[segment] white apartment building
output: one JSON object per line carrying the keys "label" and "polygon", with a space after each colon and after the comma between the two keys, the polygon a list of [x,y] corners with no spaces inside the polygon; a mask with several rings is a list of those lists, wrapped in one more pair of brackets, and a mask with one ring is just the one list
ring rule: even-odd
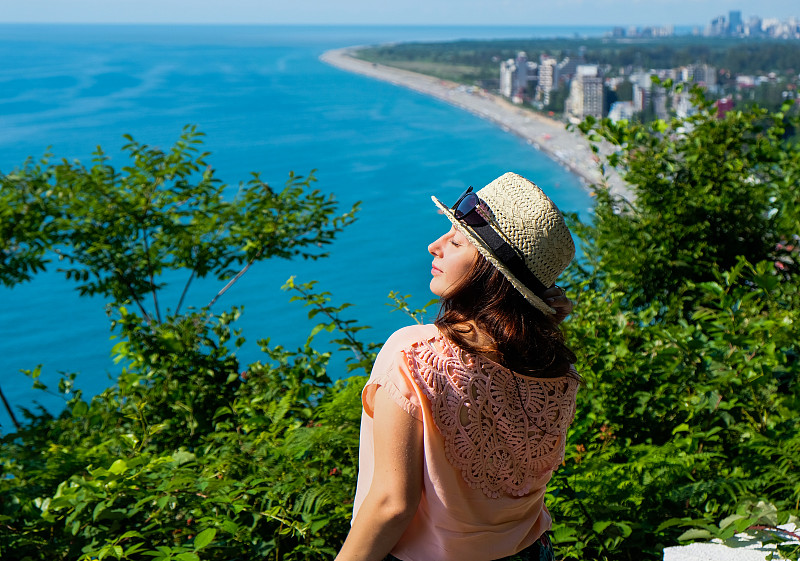
{"label": "white apartment building", "polygon": [[717,77],[716,68],[707,64],[700,64],[696,65],[689,65],[680,69],[680,80],[683,82],[693,82],[708,87],[713,88],[717,83]]}
{"label": "white apartment building", "polygon": [[633,101],[633,105],[636,111],[639,112],[643,111],[648,106],[650,99],[650,87],[643,87],[639,82],[634,82],[632,87]]}
{"label": "white apartment building", "polygon": [[541,56],[538,68],[538,82],[535,97],[536,100],[541,101],[544,105],[548,105],[550,101],[550,93],[557,85],[555,81],[556,75],[555,71],[557,64],[556,59],[545,55]]}
{"label": "white apartment building", "polygon": [[509,59],[501,63],[500,72],[500,94],[518,104],[523,102],[529,78],[530,65],[525,52],[519,52],[516,59]]}
{"label": "white apartment building", "polygon": [[602,118],[604,105],[604,84],[597,65],[579,65],[576,70],[576,74],[570,85],[570,93],[566,103],[565,111],[569,120],[573,122],[579,122],[590,115],[596,118]]}
{"label": "white apartment building", "polygon": [[500,63],[500,92],[502,96],[510,99],[514,90],[514,75],[516,71],[516,64],[514,59],[509,59]]}

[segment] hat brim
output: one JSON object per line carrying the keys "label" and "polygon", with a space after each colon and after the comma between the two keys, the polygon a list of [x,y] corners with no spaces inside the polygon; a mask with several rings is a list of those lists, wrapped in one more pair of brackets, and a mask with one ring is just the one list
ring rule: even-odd
{"label": "hat brim", "polygon": [[483,240],[467,225],[458,220],[451,209],[445,205],[434,196],[430,196],[432,200],[443,214],[447,217],[457,230],[463,234],[489,262],[498,269],[525,298],[529,303],[542,312],[548,315],[555,315],[557,312],[516,278],[504,264],[498,260]]}

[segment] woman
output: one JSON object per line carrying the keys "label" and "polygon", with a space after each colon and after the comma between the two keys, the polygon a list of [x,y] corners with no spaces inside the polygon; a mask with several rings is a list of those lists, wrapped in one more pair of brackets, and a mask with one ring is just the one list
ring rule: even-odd
{"label": "woman", "polygon": [[546,533],[552,522],[543,502],[546,484],[563,457],[566,431],[573,418],[579,377],[573,367],[575,356],[567,347],[557,326],[558,314],[544,299],[568,313],[570,305],[553,283],[575,254],[572,238],[559,210],[534,183],[509,172],[474,194],[470,188],[451,209],[432,199],[452,223],[452,229],[429,246],[433,258],[431,290],[440,297],[441,309],[435,324],[406,327],[393,334],[382,348],[362,395],[363,408],[358,479],[352,527],[336,561],[491,561],[499,559],[553,559]]}

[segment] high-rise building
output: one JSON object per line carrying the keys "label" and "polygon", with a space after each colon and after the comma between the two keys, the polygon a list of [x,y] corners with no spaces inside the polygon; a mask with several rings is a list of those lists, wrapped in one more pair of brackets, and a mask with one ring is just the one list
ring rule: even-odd
{"label": "high-rise building", "polygon": [[712,20],[706,29],[706,35],[713,36],[718,36],[726,34],[728,27],[726,19],[724,15],[720,15]]}
{"label": "high-rise building", "polygon": [[743,33],[744,29],[743,20],[742,21],[741,11],[735,10],[737,11],[729,11],[728,26],[728,34],[739,34]]}
{"label": "high-rise building", "polygon": [[669,116],[667,106],[667,94],[666,90],[660,87],[651,89],[652,99],[652,105],[656,118],[666,120]]}
{"label": "high-rise building", "polygon": [[579,121],[590,115],[596,118],[602,118],[604,107],[604,84],[597,65],[578,65],[575,77],[570,84],[570,93],[566,103],[565,111],[569,119],[574,122]]}
{"label": "high-rise building", "polygon": [[633,84],[633,102],[634,110],[638,112],[644,111],[648,106],[650,102],[650,88],[635,82]]}
{"label": "high-rise building", "polygon": [[511,98],[519,96],[520,100],[524,99],[528,81],[528,60],[525,52],[520,51],[516,58],[516,64],[517,70],[514,77],[514,94]]}
{"label": "high-rise building", "polygon": [[509,59],[501,63],[500,70],[500,91],[503,96],[509,98],[515,103],[521,103],[524,99],[529,77],[528,73],[529,67],[526,53],[520,51],[515,59]]}
{"label": "high-rise building", "polygon": [[579,53],[579,58],[569,57],[565,57],[561,62],[556,65],[553,78],[554,82],[554,89],[557,89],[564,85],[568,84],[576,75],[578,65],[582,62],[582,58]]}
{"label": "high-rise building", "polygon": [[707,64],[702,64],[695,67],[695,81],[704,85],[707,87],[712,88],[717,85],[717,69],[714,67]]}
{"label": "high-rise building", "polygon": [[557,64],[556,59],[547,55],[541,55],[538,70],[538,81],[535,98],[540,101],[545,105],[549,105],[551,91],[557,87],[555,80],[555,69]]}
{"label": "high-rise building", "polygon": [[514,78],[514,74],[516,70],[516,65],[514,59],[509,59],[500,63],[500,91],[501,95],[507,98],[511,97],[513,92]]}
{"label": "high-rise building", "polygon": [[705,64],[699,64],[695,65],[689,65],[680,69],[680,80],[684,82],[693,82],[706,87],[714,87],[717,83],[717,76],[715,67]]}
{"label": "high-rise building", "polygon": [[762,22],[760,17],[756,16],[752,16],[748,18],[745,28],[745,34],[752,37],[757,37],[762,35]]}

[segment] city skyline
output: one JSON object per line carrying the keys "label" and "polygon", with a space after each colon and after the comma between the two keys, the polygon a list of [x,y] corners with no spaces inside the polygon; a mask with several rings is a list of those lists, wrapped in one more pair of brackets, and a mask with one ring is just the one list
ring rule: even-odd
{"label": "city skyline", "polygon": [[445,25],[588,26],[636,25],[659,26],[665,25],[702,26],[717,16],[726,15],[732,10],[741,11],[743,17],[756,16],[783,20],[800,15],[796,0],[767,0],[755,6],[729,0],[461,0],[407,0],[403,2],[379,3],[372,0],[297,0],[291,3],[272,0],[230,0],[224,3],[212,0],[72,0],[26,0],[26,2],[5,2],[0,13],[0,23],[107,23],[198,24],[361,25]]}

